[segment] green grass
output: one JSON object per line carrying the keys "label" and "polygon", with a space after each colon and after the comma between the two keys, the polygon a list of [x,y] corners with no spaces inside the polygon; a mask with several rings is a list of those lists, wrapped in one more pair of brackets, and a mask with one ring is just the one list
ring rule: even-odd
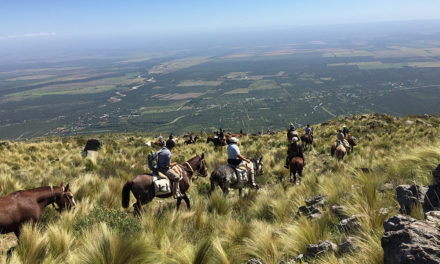
{"label": "green grass", "polygon": [[[336,204],[346,206],[348,215],[358,215],[362,228],[353,234],[361,249],[343,256],[327,255],[310,261],[310,263],[383,263],[383,252],[379,242],[383,232],[383,220],[399,212],[394,190],[383,192],[378,191],[384,183],[401,184],[432,184],[431,170],[440,163],[440,119],[435,117],[425,120],[434,126],[428,128],[422,124],[405,125],[403,121],[417,117],[402,118],[398,120],[382,115],[369,115],[366,119],[339,117],[331,121],[328,126],[315,125],[315,145],[306,155],[307,164],[301,186],[288,183],[288,172],[283,166],[287,146],[284,133],[259,137],[245,137],[240,140],[241,152],[250,157],[263,154],[265,176],[256,179],[262,188],[257,191],[245,190],[242,199],[234,189],[225,198],[218,188],[209,198],[209,178],[199,178],[193,181],[189,191],[192,209],[188,211],[184,203],[179,211],[175,211],[175,199],[157,200],[143,207],[143,215],[138,218],[132,216],[133,208],[121,209],[121,190],[124,183],[145,170],[146,156],[152,149],[144,144],[153,138],[147,134],[110,134],[98,136],[105,144],[94,161],[83,158],[80,154],[87,138],[83,136],[59,138],[55,137],[34,139],[30,141],[9,141],[7,146],[0,146],[0,196],[17,190],[52,184],[69,183],[78,203],[76,210],[59,214],[51,208],[46,208],[38,226],[24,225],[21,242],[12,255],[9,263],[134,263],[243,263],[252,258],[259,258],[268,263],[278,263],[304,253],[308,244],[328,239],[336,243],[342,242],[348,234],[337,231],[338,220],[328,208]],[[227,160],[225,150],[216,150],[202,140],[196,145],[185,146],[180,140],[174,151],[173,160],[183,161],[198,153],[205,153],[208,167],[210,171]],[[346,156],[341,163],[329,156],[330,146],[335,137],[334,131],[345,123],[360,141],[353,154]],[[316,221],[295,215],[305,199],[324,193],[328,198],[322,217]],[[0,236],[0,263],[6,263],[5,252],[17,243],[13,234]],[[373,130],[367,123],[380,120],[388,123]],[[388,208],[389,214],[384,216],[379,213],[382,208]],[[420,210],[414,210],[414,217],[423,218]],[[361,168],[368,168],[371,172],[362,172]],[[131,195],[131,204],[136,200]]]}

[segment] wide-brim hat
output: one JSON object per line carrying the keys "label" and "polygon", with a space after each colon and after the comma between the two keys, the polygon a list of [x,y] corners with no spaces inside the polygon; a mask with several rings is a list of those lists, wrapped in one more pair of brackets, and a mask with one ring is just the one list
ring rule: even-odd
{"label": "wide-brim hat", "polygon": [[235,137],[231,137],[229,140],[230,143],[238,143],[239,140]]}
{"label": "wide-brim hat", "polygon": [[292,142],[297,142],[299,139],[296,137],[292,137],[291,142],[294,143]]}

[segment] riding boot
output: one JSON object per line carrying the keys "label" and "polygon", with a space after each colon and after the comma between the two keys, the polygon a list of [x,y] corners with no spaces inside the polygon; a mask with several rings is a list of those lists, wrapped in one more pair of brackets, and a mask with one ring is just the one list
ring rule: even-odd
{"label": "riding boot", "polygon": [[179,186],[179,182],[177,181],[175,182],[173,182],[172,194],[174,199],[176,199],[180,197],[181,197],[180,189]]}
{"label": "riding boot", "polygon": [[286,161],[284,166],[287,170],[289,167],[289,157],[286,157]]}

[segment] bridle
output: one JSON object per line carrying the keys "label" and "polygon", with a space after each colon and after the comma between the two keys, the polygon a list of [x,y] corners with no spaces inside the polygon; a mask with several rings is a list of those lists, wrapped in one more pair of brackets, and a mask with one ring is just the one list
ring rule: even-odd
{"label": "bridle", "polygon": [[[59,212],[61,212],[62,208],[58,206],[58,208],[55,206],[57,198],[55,195],[52,184],[51,186],[50,184],[51,196],[51,203],[50,203],[53,207],[53,208]],[[66,202],[63,207],[69,209],[69,207],[72,208],[74,207],[74,202],[73,202],[71,197],[63,190],[61,196],[65,196],[67,198],[68,202],[68,205]]]}

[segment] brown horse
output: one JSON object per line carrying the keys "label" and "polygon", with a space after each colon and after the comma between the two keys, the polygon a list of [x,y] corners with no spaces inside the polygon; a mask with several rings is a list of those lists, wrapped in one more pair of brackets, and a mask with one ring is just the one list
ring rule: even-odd
{"label": "brown horse", "polygon": [[347,135],[346,133],[345,138],[349,144],[351,149],[350,148],[350,152],[353,152],[354,150],[354,146],[358,145],[357,144],[357,139],[355,137],[348,134]]}
{"label": "brown horse", "polygon": [[195,136],[194,139],[190,140],[192,139],[185,140],[184,143],[185,145],[192,144],[196,144],[196,143],[199,138],[198,136]]}
{"label": "brown horse", "polygon": [[344,160],[343,159],[346,154],[347,154],[347,150],[346,149],[343,145],[344,144],[339,144],[339,147],[336,140],[332,145],[331,150],[331,154],[332,158],[336,153],[336,157],[338,161]]}
{"label": "brown horse", "polygon": [[[302,157],[293,157],[290,161],[290,177],[291,182],[295,183],[298,183],[301,181],[303,168],[304,166],[304,161]],[[297,181],[296,173],[297,175],[298,173],[299,177],[298,182]]]}
{"label": "brown horse", "polygon": [[[153,183],[153,175],[144,174],[140,175],[137,175],[133,180],[129,181],[123,186],[122,193],[122,207],[126,209],[129,205],[130,197],[130,190],[136,199],[136,203],[133,206],[135,210],[135,214],[140,214],[141,208],[142,205],[150,202],[156,197],[161,198],[167,198],[172,196],[172,194],[159,195],[155,195],[155,189]],[[190,201],[186,194],[186,192],[189,188],[193,174],[197,171],[203,177],[207,177],[207,171],[206,162],[204,158],[204,154],[200,155],[197,155],[186,162],[179,164],[182,169],[182,180],[180,180],[179,185],[182,196],[177,199],[177,210],[180,206],[182,199],[186,202],[188,208],[190,208]]]}
{"label": "brown horse", "polygon": [[44,208],[50,204],[54,205],[54,204],[58,205],[58,211],[60,212],[65,209],[70,210],[76,206],[72,193],[69,188],[69,184],[65,187],[62,185],[59,187],[46,186],[33,189],[15,192],[0,198],[0,233],[2,234],[14,232],[18,239],[19,238],[21,225],[26,222],[30,221],[34,224],[38,221]]}
{"label": "brown horse", "polygon": [[304,142],[304,146],[305,148],[313,146],[313,135],[311,134],[305,134],[301,136],[301,141]]}
{"label": "brown horse", "polygon": [[221,139],[218,138],[208,137],[206,143],[213,142],[213,143],[215,147],[220,146],[225,146],[226,144],[226,139],[221,140]]}

